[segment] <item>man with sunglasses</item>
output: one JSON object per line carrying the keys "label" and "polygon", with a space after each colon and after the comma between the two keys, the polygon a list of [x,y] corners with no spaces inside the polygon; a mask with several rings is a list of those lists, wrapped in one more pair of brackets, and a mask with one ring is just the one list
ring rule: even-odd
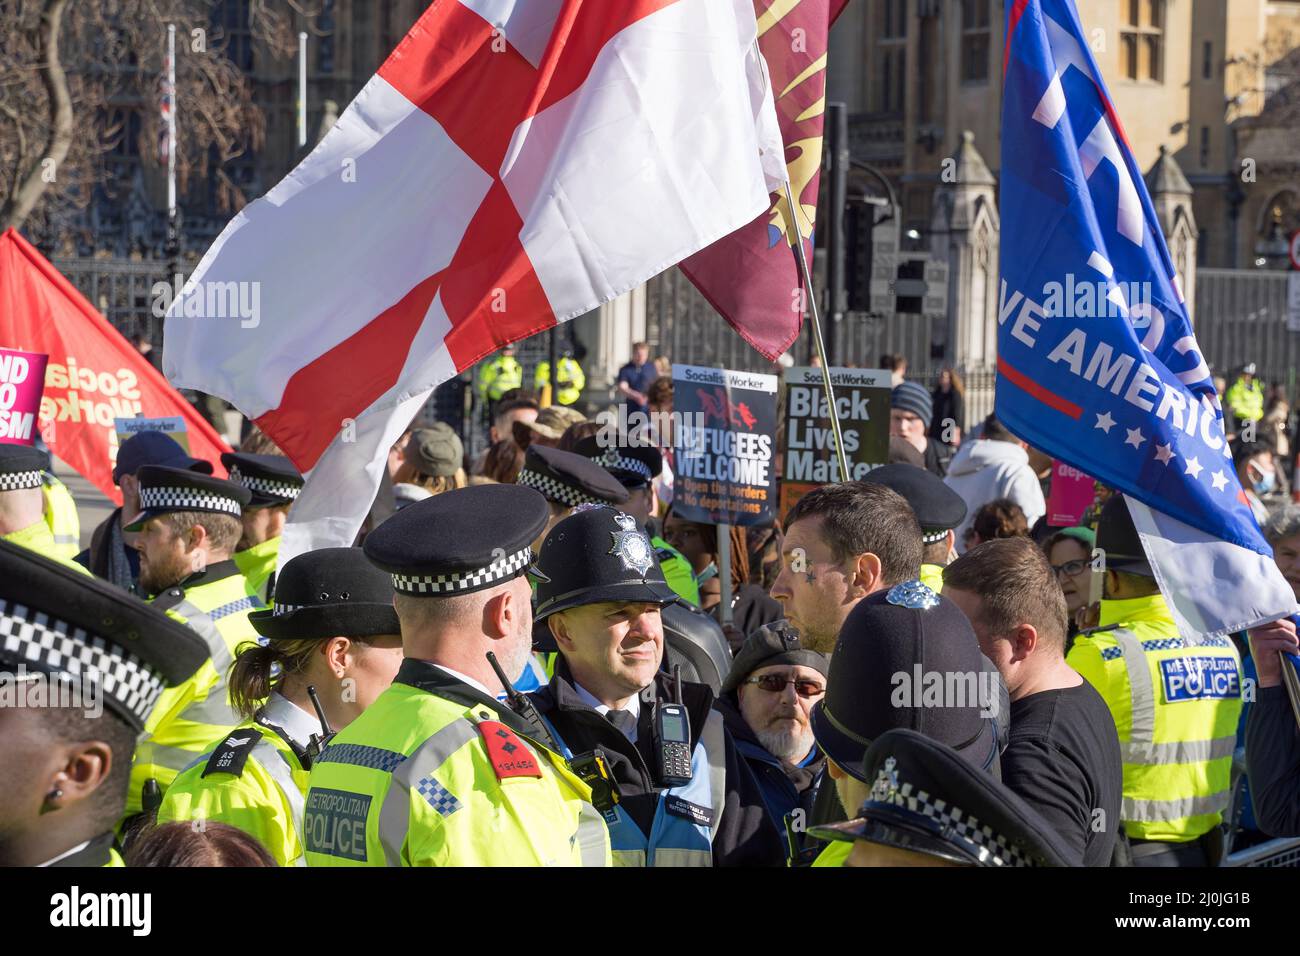
{"label": "man with sunglasses", "polygon": [[633,516],[612,507],[593,506],[559,521],[545,538],[537,563],[536,619],[546,620],[560,652],[550,684],[530,695],[557,746],[597,791],[615,784],[619,800],[595,800],[609,827],[616,866],[734,866],[781,865],[785,857],[780,836],[768,815],[761,790],[725,727],[708,685],[676,680],[662,671],[664,636],[661,609],[679,599],[666,583],[651,542]]}
{"label": "man with sunglasses", "polygon": [[797,634],[783,620],[759,628],[744,642],[723,685],[718,706],[742,756],[758,782],[771,819],[786,838],[788,858],[792,865],[808,865],[822,848],[806,837],[806,825],[826,762],[812,735],[809,711],[824,696],[829,662],[825,655],[802,648]]}

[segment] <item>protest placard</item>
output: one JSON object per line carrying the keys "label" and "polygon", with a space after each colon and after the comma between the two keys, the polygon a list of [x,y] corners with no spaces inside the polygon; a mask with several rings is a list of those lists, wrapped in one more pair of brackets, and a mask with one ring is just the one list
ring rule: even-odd
{"label": "protest placard", "polygon": [[1084,515],[1093,503],[1095,495],[1095,481],[1091,476],[1059,460],[1053,460],[1049,497],[1047,503],[1047,524],[1053,527],[1072,527],[1080,524]]}
{"label": "protest placard", "polygon": [[179,416],[149,418],[141,416],[133,418],[115,418],[114,424],[118,446],[132,435],[145,431],[156,431],[166,433],[172,438],[185,450],[186,454],[190,454],[188,433],[185,420]]}
{"label": "protest placard", "polygon": [[674,365],[674,439],[675,457],[674,512],[686,520],[717,524],[754,525],[769,522],[774,516],[776,476],[774,468],[777,376],[696,366]]}
{"label": "protest placard", "polygon": [[[798,499],[817,486],[843,480],[835,451],[829,404],[826,399],[822,368],[794,367],[785,372],[785,416],[782,429],[783,466],[780,499],[780,512],[783,517]],[[848,480],[861,480],[872,468],[888,463],[890,415],[891,374],[888,370],[832,368],[830,372],[835,394],[835,416],[839,421],[849,468]]]}
{"label": "protest placard", "polygon": [[43,390],[48,355],[11,349],[0,348],[0,443],[32,445],[39,432],[36,426]]}

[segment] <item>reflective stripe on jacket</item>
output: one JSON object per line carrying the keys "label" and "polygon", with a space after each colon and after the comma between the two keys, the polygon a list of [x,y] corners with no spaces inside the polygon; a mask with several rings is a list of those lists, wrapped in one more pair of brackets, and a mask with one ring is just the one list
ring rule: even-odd
{"label": "reflective stripe on jacket", "polygon": [[1123,755],[1123,793],[1121,814],[1127,834],[1135,839],[1183,842],[1195,839],[1219,824],[1229,801],[1231,769],[1236,730],[1242,707],[1241,665],[1238,653],[1229,638],[1216,638],[1191,646],[1180,636],[1163,598],[1158,595],[1126,600],[1104,600],[1101,604],[1101,628],[1079,634],[1066,660],[1101,693],[1114,717]]}

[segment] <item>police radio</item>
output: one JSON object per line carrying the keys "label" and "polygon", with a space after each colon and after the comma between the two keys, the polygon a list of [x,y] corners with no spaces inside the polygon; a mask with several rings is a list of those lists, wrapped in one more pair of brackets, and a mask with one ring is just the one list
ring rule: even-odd
{"label": "police radio", "polygon": [[321,725],[321,733],[310,735],[306,751],[308,759],[306,762],[309,770],[316,761],[332,739],[335,733],[331,728],[314,686],[309,684],[307,691]]}
{"label": "police radio", "polygon": [[674,700],[670,702],[656,702],[653,725],[654,745],[659,784],[665,789],[687,785],[692,779],[689,715],[681,700],[681,683],[680,664],[674,667]]}

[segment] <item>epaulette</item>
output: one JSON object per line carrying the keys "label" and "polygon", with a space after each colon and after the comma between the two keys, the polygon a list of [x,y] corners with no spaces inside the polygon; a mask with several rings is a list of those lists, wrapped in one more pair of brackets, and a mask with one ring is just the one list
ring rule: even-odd
{"label": "epaulette", "polygon": [[1076,639],[1080,637],[1088,637],[1095,634],[1117,629],[1121,626],[1118,622],[1106,625],[1094,627],[1077,632]]}
{"label": "epaulette", "polygon": [[240,727],[235,730],[217,746],[210,757],[201,776],[205,777],[212,773],[228,773],[238,776],[242,775],[245,763],[254,748],[263,736],[262,732],[248,727]]}
{"label": "epaulette", "polygon": [[655,552],[660,563],[666,562],[676,557],[676,553],[670,549],[666,548],[658,548]]}

